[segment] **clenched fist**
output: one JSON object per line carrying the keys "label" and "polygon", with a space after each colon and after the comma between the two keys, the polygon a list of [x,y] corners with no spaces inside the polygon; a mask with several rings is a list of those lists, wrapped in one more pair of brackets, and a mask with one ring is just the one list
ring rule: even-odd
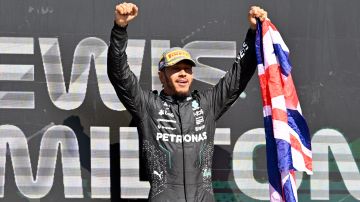
{"label": "clenched fist", "polygon": [[125,3],[118,4],[115,8],[115,23],[118,25],[122,27],[124,27],[132,20],[138,15],[138,8],[135,4],[129,3],[123,2]]}
{"label": "clenched fist", "polygon": [[250,28],[253,30],[256,30],[256,18],[259,18],[261,22],[265,20],[267,17],[267,12],[261,8],[257,6],[252,6],[249,11],[248,15],[248,19],[250,24]]}

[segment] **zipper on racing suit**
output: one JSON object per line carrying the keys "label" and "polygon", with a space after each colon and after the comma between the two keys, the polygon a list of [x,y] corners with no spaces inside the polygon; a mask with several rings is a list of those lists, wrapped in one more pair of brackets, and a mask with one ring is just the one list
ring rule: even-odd
{"label": "zipper on racing suit", "polygon": [[[182,141],[182,146],[183,162],[183,175],[184,191],[184,195],[185,201],[187,201],[186,188],[186,179],[185,172],[186,174],[185,170],[186,166],[185,168],[185,152],[184,141]],[[180,104],[181,104],[178,100],[177,102],[179,114],[179,117],[180,131],[181,136],[183,137],[183,130],[181,116]]]}

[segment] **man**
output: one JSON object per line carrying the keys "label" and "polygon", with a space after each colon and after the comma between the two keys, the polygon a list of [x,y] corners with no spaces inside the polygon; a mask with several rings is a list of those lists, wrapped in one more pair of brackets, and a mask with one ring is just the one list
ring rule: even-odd
{"label": "man", "polygon": [[115,13],[115,23],[111,33],[111,39],[108,54],[108,74],[119,98],[136,121],[140,140],[142,153],[146,160],[146,167],[151,187],[149,195],[149,201],[167,201],[171,202],[184,201],[201,201],[205,202],[214,201],[211,176],[212,160],[214,148],[214,134],[216,126],[216,122],[221,116],[237,99],[254,73],[256,66],[255,49],[254,45],[256,24],[256,18],[263,20],[267,17],[267,13],[259,7],[251,7],[248,15],[250,27],[243,46],[232,67],[220,81],[212,88],[203,92],[196,91],[190,92],[190,87],[193,80],[192,68],[196,64],[186,50],[179,48],[173,48],[164,52],[159,63],[159,78],[164,88],[159,94],[155,91],[148,91],[142,90],[135,76],[129,68],[125,51],[128,39],[126,29],[128,25],[138,14],[138,9],[136,5],[129,3],[123,3],[116,6]]}

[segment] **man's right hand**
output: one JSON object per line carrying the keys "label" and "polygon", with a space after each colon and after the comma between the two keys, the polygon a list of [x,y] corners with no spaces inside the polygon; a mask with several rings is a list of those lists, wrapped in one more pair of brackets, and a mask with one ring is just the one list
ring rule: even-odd
{"label": "man's right hand", "polygon": [[129,3],[123,2],[125,3],[118,4],[115,8],[115,23],[118,25],[122,27],[124,27],[132,20],[138,15],[138,8],[135,4]]}

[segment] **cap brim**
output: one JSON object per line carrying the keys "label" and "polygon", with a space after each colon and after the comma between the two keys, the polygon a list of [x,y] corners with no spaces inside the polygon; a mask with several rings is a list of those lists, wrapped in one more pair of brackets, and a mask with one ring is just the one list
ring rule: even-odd
{"label": "cap brim", "polygon": [[174,65],[180,62],[186,61],[187,62],[191,65],[194,66],[196,66],[195,60],[194,62],[192,59],[185,58],[181,58],[179,59],[174,61],[169,64],[166,65],[166,67]]}

